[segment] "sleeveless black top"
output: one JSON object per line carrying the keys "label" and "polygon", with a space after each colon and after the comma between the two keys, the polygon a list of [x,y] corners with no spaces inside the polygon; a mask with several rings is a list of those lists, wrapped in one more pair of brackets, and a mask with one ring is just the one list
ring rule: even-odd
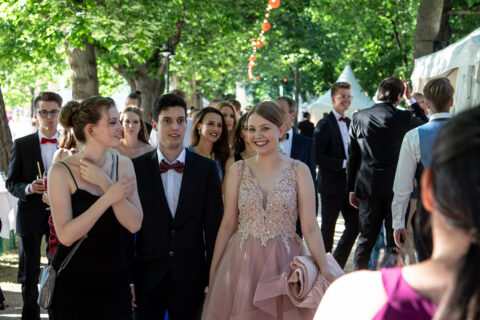
{"label": "sleeveless black top", "polygon": [[[110,317],[114,314],[121,319],[127,313],[131,313],[131,297],[129,285],[130,281],[130,265],[133,254],[133,235],[120,224],[116,218],[113,210],[110,206],[97,221],[79,247],[68,264],[56,280],[52,305],[52,310],[57,311],[57,319],[66,316],[80,318],[79,314],[85,310],[78,310],[76,304],[80,302],[91,316],[93,314],[100,319],[101,315]],[[85,190],[79,188],[69,168],[65,163],[61,162],[67,167],[75,183],[76,190],[71,196],[73,218],[78,217],[96,202],[100,197],[92,194]],[[59,244],[52,263],[56,271],[75,244],[69,247]],[[116,161],[116,181],[118,177],[118,155]],[[114,168],[112,163],[112,174]]]}

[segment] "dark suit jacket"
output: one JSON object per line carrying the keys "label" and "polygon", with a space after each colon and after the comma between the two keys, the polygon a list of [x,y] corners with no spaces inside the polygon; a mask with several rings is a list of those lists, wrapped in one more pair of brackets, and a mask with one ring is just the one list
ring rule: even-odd
{"label": "dark suit jacket", "polygon": [[168,273],[173,278],[173,285],[182,287],[192,292],[203,291],[208,282],[208,275],[218,229],[223,215],[223,206],[221,188],[216,166],[213,161],[186,150],[185,165],[176,212],[173,219],[169,209],[158,166],[157,150],[154,150],[132,160],[135,168],[139,194],[144,214],[142,226],[136,236],[135,253],[133,274],[136,290],[147,291],[157,286]]}
{"label": "dark suit jacket", "polygon": [[400,150],[401,144],[405,133],[412,128],[412,112],[398,109],[389,103],[383,102],[366,109],[359,111],[353,115],[353,119],[350,129],[350,135],[351,141],[348,158],[347,171],[347,175],[348,191],[354,191],[356,197],[363,198],[374,196],[389,196],[393,195],[393,183]]}
{"label": "dark suit jacket", "polygon": [[37,162],[39,162],[42,173],[45,171],[42,160],[38,132],[32,134],[19,138],[14,141],[9,164],[6,183],[7,190],[13,195],[18,198],[18,208],[16,224],[16,233],[20,236],[26,236],[36,232],[48,232],[49,228],[48,223],[49,211],[46,210],[47,205],[42,202],[42,195],[34,193],[26,196],[25,190],[26,186],[36,179],[38,173]]}
{"label": "dark suit jacket", "polygon": [[[347,154],[344,146],[340,129],[334,114],[331,111],[330,114],[318,122],[314,132],[316,162],[319,167],[318,178],[317,177],[319,193],[329,196],[337,196],[347,193],[346,180],[346,171],[343,167],[343,163],[347,158]],[[347,128],[350,128],[350,119],[347,118]]]}
{"label": "dark suit jacket", "polygon": [[314,145],[313,139],[293,132],[292,139],[292,147],[290,157],[297,160],[304,162],[309,168],[311,172],[314,183],[315,183],[316,179],[315,177],[316,169]]}
{"label": "dark suit jacket", "polygon": [[300,130],[300,134],[309,137],[313,137],[314,130],[314,126],[313,123],[306,119],[305,119],[298,124],[298,129]]}

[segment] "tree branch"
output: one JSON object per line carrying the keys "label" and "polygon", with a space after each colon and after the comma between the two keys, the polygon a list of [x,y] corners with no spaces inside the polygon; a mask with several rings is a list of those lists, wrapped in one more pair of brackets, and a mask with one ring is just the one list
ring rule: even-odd
{"label": "tree branch", "polygon": [[480,15],[480,10],[453,10],[446,13],[449,15]]}

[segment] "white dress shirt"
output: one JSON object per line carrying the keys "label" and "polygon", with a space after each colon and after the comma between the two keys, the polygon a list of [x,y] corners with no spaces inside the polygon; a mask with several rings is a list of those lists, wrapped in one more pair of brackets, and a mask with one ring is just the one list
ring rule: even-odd
{"label": "white dress shirt", "polygon": [[[340,115],[339,113],[332,109],[332,111],[336,119],[340,129],[341,134],[345,152],[346,157],[348,154],[348,150],[350,142],[350,137],[349,132],[346,121],[340,121],[339,119],[345,116]],[[344,159],[343,164],[343,168],[346,168],[346,159]]]}
{"label": "white dress shirt", "polygon": [[[38,132],[39,143],[42,161],[44,172],[42,172],[42,176],[48,174],[48,171],[52,164],[54,154],[58,148],[58,136],[59,136],[58,132],[53,136],[50,138],[41,133],[40,129]],[[51,139],[57,139],[57,143],[49,143],[41,144],[41,140],[42,138]],[[30,194],[29,190],[31,185],[31,183],[26,186],[25,191],[26,195]]]}
{"label": "white dress shirt", "polygon": [[[407,132],[402,143],[393,186],[394,196],[392,203],[392,226],[394,230],[405,229],[405,217],[407,208],[413,188],[413,182],[418,164],[420,160],[420,143],[419,139],[418,128],[415,128]],[[436,113],[431,115],[430,121],[441,118],[449,118],[451,117],[450,113]]]}
{"label": "white dress shirt", "polygon": [[279,145],[280,149],[281,152],[289,157],[290,157],[292,148],[293,129],[291,127],[289,131],[287,131],[288,137],[288,139],[283,139],[285,140],[281,141]]}
{"label": "white dress shirt", "polygon": [[[161,174],[162,183],[169,208],[174,218],[177,207],[183,174],[176,171],[171,169]],[[172,162],[170,162],[164,157],[159,148],[157,148],[158,163],[160,164],[162,160],[163,160],[169,164],[180,162],[185,164],[185,158],[186,152],[184,148],[179,156]]]}

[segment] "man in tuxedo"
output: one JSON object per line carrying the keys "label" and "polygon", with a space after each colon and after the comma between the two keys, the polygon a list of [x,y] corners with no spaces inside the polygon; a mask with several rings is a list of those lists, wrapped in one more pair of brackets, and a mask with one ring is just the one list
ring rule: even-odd
{"label": "man in tuxedo", "polygon": [[340,210],[345,221],[345,229],[338,243],[333,255],[341,267],[344,267],[358,234],[358,210],[349,203],[349,197],[346,182],[346,171],[347,157],[350,141],[348,129],[350,125],[350,119],[345,116],[345,112],[350,106],[352,97],[350,89],[351,85],[345,82],[339,82],[332,85],[331,90],[331,96],[333,109],[329,115],[319,121],[314,132],[316,160],[319,167],[318,178],[318,188],[321,198],[321,208],[322,222],[321,229],[326,251],[331,252],[333,244],[336,223]]}
{"label": "man in tuxedo", "polygon": [[[354,114],[350,130],[350,144],[347,167],[347,184],[349,192],[350,203],[359,209],[359,223],[360,233],[354,258],[354,269],[367,269],[371,252],[381,229],[383,221],[385,220],[386,238],[387,248],[395,245],[393,238],[391,207],[393,195],[393,183],[401,144],[404,136],[412,125],[412,115],[410,111],[397,108],[404,94],[405,88],[403,81],[395,76],[381,81],[378,90],[378,98],[380,102],[369,108],[361,110]],[[413,104],[412,107],[416,115],[424,114],[418,104]]]}
{"label": "man in tuxedo", "polygon": [[19,257],[18,282],[22,284],[22,294],[23,302],[22,319],[40,319],[40,311],[37,303],[38,293],[37,286],[40,272],[41,242],[44,235],[48,244],[49,229],[48,222],[49,212],[46,204],[42,202],[42,196],[45,191],[42,178],[41,180],[38,165],[43,176],[51,166],[54,153],[57,149],[57,140],[58,136],[57,127],[57,118],[63,100],[58,94],[51,92],[42,92],[34,99],[34,117],[38,124],[39,130],[32,134],[25,136],[14,141],[9,164],[6,185],[9,192],[19,199],[16,226],[16,231],[20,238]]}
{"label": "man in tuxedo", "polygon": [[[449,111],[453,104],[454,89],[447,78],[436,78],[429,81],[424,88],[425,97],[421,97],[430,115],[430,119],[428,123],[408,131],[405,136],[402,143],[393,187],[394,195],[392,206],[394,237],[395,242],[398,247],[402,248],[407,236],[405,224],[405,218],[410,196],[413,190],[413,181],[415,177],[419,182],[424,169],[430,166],[432,159],[434,142],[440,130],[447,122],[451,117]],[[429,222],[430,213],[424,209],[420,201],[418,201],[416,211],[414,217],[413,222],[420,222],[418,228],[414,228],[415,245],[419,261],[423,261],[429,258],[432,252],[432,246],[431,233],[426,230],[421,230],[424,232],[415,232],[420,228],[423,229],[429,228]],[[417,183],[419,190],[421,185]]]}
{"label": "man in tuxedo", "polygon": [[183,139],[186,129],[186,104],[182,98],[173,94],[165,94],[156,99],[153,110],[153,128],[158,137],[158,148],[133,160],[136,173],[139,194],[144,214],[142,227],[136,235],[135,252],[133,267],[134,288],[137,319],[163,319],[167,309],[171,320],[182,319],[199,319],[206,286],[217,233],[223,214],[223,208],[221,187],[215,163],[211,160],[183,148]]}
{"label": "man in tuxedo", "polygon": [[[296,133],[293,131],[292,126],[294,120],[296,116],[297,109],[297,105],[295,101],[288,97],[283,96],[276,99],[274,102],[280,109],[282,113],[286,127],[285,139],[280,142],[280,152],[294,159],[304,162],[309,167],[315,187],[315,192],[316,206],[318,202],[317,199],[316,185],[315,181],[316,169],[314,146],[313,139]],[[297,233],[301,238],[302,235],[299,218],[297,221]]]}
{"label": "man in tuxedo", "polygon": [[310,113],[306,112],[303,113],[304,120],[299,123],[298,126],[299,131],[300,129],[300,134],[304,136],[311,137],[313,138],[314,129],[314,125],[311,121],[310,123]]}

